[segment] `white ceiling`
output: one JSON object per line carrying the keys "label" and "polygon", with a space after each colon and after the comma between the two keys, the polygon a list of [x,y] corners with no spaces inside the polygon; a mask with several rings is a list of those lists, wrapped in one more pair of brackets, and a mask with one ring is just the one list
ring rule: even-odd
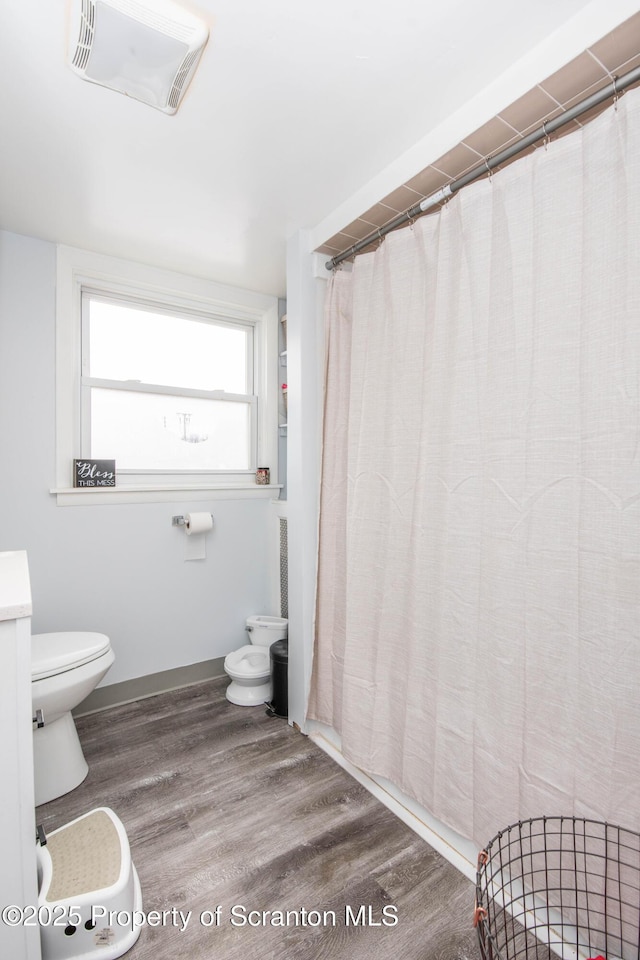
{"label": "white ceiling", "polygon": [[63,0],[0,0],[0,143],[0,228],[165,267],[272,294],[285,295],[285,244],[295,230],[315,225],[469,98],[585,6],[588,0],[448,0],[437,4],[422,0],[322,0],[195,0],[184,4],[210,22],[211,35],[196,75],[177,114],[171,117],[119,94],[79,79],[65,64],[67,5]]}

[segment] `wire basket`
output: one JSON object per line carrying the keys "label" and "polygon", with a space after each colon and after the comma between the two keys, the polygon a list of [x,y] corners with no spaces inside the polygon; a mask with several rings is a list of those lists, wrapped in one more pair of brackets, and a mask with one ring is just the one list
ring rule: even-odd
{"label": "wire basket", "polygon": [[551,960],[556,957],[584,959],[599,957],[609,960],[640,960],[640,834],[600,821],[568,817],[544,817],[519,822],[498,833],[478,855],[475,920],[482,960]]}

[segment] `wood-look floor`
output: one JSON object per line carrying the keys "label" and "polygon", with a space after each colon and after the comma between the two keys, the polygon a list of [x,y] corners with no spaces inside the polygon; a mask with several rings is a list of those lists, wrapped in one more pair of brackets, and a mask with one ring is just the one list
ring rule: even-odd
{"label": "wood-look floor", "polygon": [[[477,960],[479,953],[472,924],[474,886],[408,828],[314,744],[280,719],[266,717],[264,708],[235,707],[223,696],[227,680],[205,682],[81,718],[76,723],[90,769],[86,781],[71,793],[38,808],[37,819],[50,831],[97,806],[110,806],[125,824],[142,888],[144,911],[169,911],[163,927],[144,927],[137,943],[127,955],[130,960],[210,960],[323,960]],[[271,926],[269,914],[255,926],[231,924],[233,907],[241,920],[248,910],[289,912],[289,926]],[[397,925],[347,925],[347,906],[355,917],[363,904],[365,918],[380,923],[397,915]],[[203,911],[213,911],[220,904],[221,925],[204,926],[199,919]],[[184,931],[177,911],[192,913]],[[319,926],[312,911],[327,912]]]}

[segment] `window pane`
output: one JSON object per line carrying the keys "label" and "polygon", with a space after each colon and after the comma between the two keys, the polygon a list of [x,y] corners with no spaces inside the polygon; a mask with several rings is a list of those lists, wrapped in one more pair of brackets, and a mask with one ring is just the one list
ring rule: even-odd
{"label": "window pane", "polygon": [[247,380],[250,329],[235,325],[227,325],[169,315],[89,297],[89,376],[114,380],[137,380],[145,383],[204,390],[224,390],[231,393],[252,394],[252,386]]}
{"label": "window pane", "polygon": [[91,457],[116,459],[116,469],[199,470],[250,470],[250,403],[198,399],[109,389],[93,388],[91,392]]}

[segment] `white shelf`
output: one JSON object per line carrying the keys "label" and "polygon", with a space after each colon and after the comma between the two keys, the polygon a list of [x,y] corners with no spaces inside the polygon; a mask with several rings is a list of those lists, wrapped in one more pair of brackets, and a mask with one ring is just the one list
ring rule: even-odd
{"label": "white shelf", "polygon": [[241,484],[182,486],[178,485],[150,486],[118,485],[114,487],[86,488],[57,488],[49,491],[56,496],[58,506],[110,504],[119,503],[157,502],[172,503],[176,501],[213,500],[263,499],[272,496],[274,491],[280,489],[281,484],[257,484],[253,481]]}

